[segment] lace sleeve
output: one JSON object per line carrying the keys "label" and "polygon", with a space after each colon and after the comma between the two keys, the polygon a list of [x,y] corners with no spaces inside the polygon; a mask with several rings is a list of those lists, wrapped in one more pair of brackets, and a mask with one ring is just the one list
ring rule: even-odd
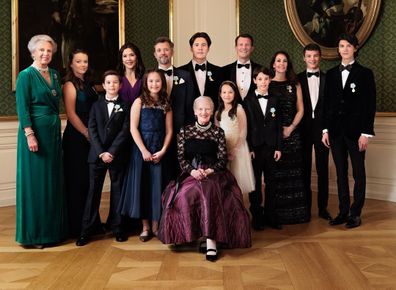
{"label": "lace sleeve", "polygon": [[178,159],[180,166],[181,170],[185,172],[190,174],[193,169],[194,169],[192,165],[185,159],[185,152],[186,128],[181,128],[181,129],[178,135],[177,136],[177,147]]}
{"label": "lace sleeve", "polygon": [[218,146],[217,161],[213,167],[214,171],[220,171],[225,169],[227,162],[227,156],[226,141],[224,132],[221,128],[217,128],[216,133],[217,140]]}

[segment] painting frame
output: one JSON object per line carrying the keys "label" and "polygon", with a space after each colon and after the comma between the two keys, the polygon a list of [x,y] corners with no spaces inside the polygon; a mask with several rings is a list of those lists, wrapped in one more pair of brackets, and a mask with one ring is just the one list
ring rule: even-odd
{"label": "painting frame", "polygon": [[[12,40],[12,91],[15,91],[16,85],[16,80],[20,70],[20,57],[21,53],[20,48],[20,33],[23,28],[19,20],[19,0],[11,0],[11,18]],[[125,40],[125,0],[117,0],[118,2],[118,49],[124,44]]]}
{"label": "painting frame", "polygon": [[[303,47],[309,43],[316,43],[320,45],[322,52],[322,58],[331,60],[338,58],[337,47],[327,46],[322,44],[315,40],[308,34],[300,20],[300,16],[298,13],[297,0],[284,0],[284,5],[286,13],[287,18],[290,26],[295,36]],[[359,41],[360,48],[368,38],[375,26],[380,10],[381,4],[381,0],[371,0],[359,29],[357,30],[356,35]],[[300,5],[302,5],[300,1]]]}

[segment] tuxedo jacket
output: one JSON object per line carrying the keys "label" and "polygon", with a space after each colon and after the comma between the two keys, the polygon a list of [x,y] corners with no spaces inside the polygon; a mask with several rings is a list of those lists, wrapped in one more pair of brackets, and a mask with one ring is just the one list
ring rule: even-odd
{"label": "tuxedo jacket", "polygon": [[[320,141],[322,137],[323,124],[324,104],[325,74],[320,70],[319,91],[317,105],[313,111],[311,100],[309,89],[307,73],[306,70],[298,74],[298,78],[301,86],[303,98],[304,110],[304,114],[299,127],[303,138],[308,138],[311,140]],[[315,119],[312,118],[312,112],[314,111]]]}
{"label": "tuxedo jacket", "polygon": [[280,151],[282,147],[282,133],[279,113],[280,113],[277,97],[269,95],[265,115],[263,113],[255,93],[255,92],[247,94],[243,102],[243,106],[245,110],[247,118],[247,140],[250,151],[255,150],[255,147],[266,145]]}
{"label": "tuxedo jacket", "polygon": [[325,115],[323,128],[328,130],[330,138],[339,136],[341,133],[352,139],[358,139],[362,133],[374,135],[374,122],[376,107],[376,87],[373,72],[369,69],[361,65],[355,61],[350,72],[343,89],[342,84],[342,77],[338,66],[329,70],[326,75],[324,94],[325,99],[324,104],[324,109]]}
{"label": "tuxedo jacket", "polygon": [[[213,101],[215,105],[215,110],[217,110],[218,106],[219,87],[223,80],[222,69],[218,66],[212,64],[207,61],[206,79],[204,91],[204,96],[210,97]],[[192,84],[194,92],[194,100],[200,96],[201,96],[197,81],[195,74],[195,69],[191,60],[190,62],[178,68],[189,72],[191,76],[192,80]]]}
{"label": "tuxedo jacket", "polygon": [[195,119],[193,109],[193,104],[195,96],[193,82],[190,73],[184,70],[173,67],[173,84],[172,89],[170,95],[170,100],[173,113],[173,123],[174,135],[176,136],[179,132],[182,127],[186,125],[194,123]]}
{"label": "tuxedo jacket", "polygon": [[[237,61],[227,65],[222,68],[224,80],[228,80],[233,82],[237,85]],[[254,93],[256,86],[254,83],[253,78],[253,73],[256,68],[262,66],[252,61],[250,61],[251,65],[251,81],[248,93]]]}
{"label": "tuxedo jacket", "polygon": [[107,104],[104,98],[101,98],[92,105],[88,125],[89,134],[91,145],[88,160],[89,163],[95,163],[100,160],[99,155],[104,152],[108,152],[114,156],[114,159],[112,163],[124,163],[128,161],[128,155],[129,151],[127,146],[130,135],[129,126],[129,106],[119,98],[116,102],[113,110],[110,116],[108,116],[108,111]]}

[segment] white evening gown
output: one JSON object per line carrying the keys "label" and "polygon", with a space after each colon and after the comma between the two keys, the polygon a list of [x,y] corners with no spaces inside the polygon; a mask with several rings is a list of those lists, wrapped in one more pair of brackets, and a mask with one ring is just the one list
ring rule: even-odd
{"label": "white evening gown", "polygon": [[228,154],[233,152],[235,156],[233,160],[229,160],[227,167],[235,177],[239,186],[241,189],[242,193],[249,193],[255,189],[255,183],[254,174],[246,138],[247,132],[246,115],[241,105],[239,103],[237,111],[237,115],[232,119],[228,116],[228,111],[223,110],[219,124],[225,133],[227,150]]}

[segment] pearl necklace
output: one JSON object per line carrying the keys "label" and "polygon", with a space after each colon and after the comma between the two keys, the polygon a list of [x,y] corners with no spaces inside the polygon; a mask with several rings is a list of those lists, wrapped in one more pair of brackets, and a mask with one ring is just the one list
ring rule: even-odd
{"label": "pearl necklace", "polygon": [[45,68],[40,68],[34,65],[34,64],[30,65],[41,73],[47,73],[49,71],[49,67],[48,66]]}
{"label": "pearl necklace", "polygon": [[206,125],[200,125],[197,120],[195,123],[195,127],[199,130],[204,132],[205,131],[209,129],[211,127],[212,123],[210,122]]}

